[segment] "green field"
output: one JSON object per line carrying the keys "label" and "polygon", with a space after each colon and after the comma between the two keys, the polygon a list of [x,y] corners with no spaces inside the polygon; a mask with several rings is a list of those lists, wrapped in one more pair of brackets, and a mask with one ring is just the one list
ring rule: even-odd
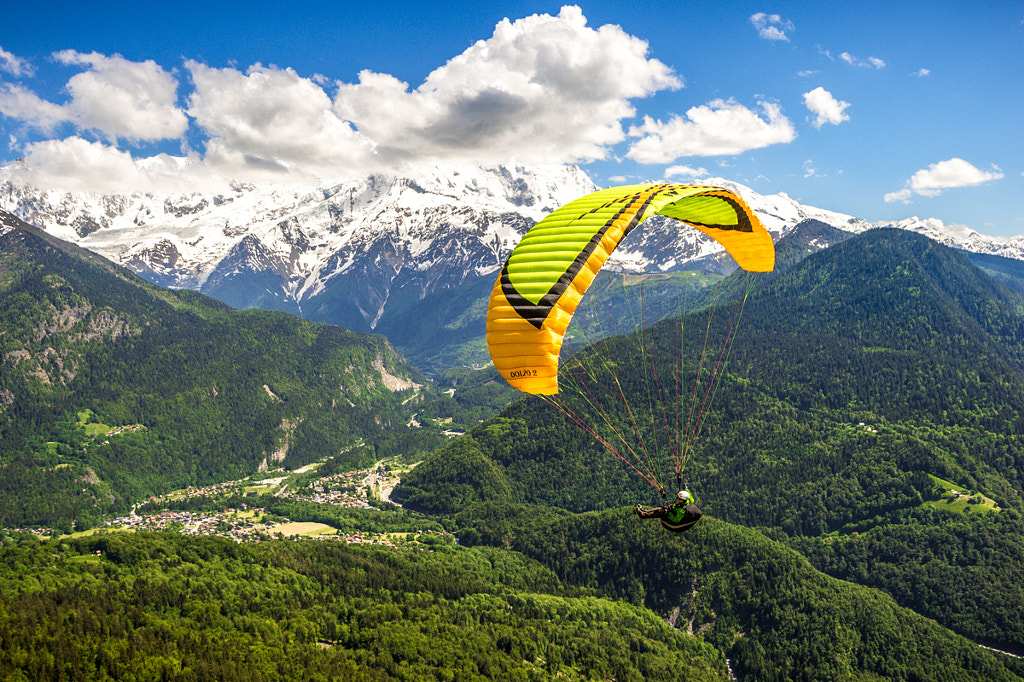
{"label": "green field", "polygon": [[330,526],[322,523],[312,522],[291,522],[272,527],[269,531],[272,535],[281,534],[287,537],[294,536],[306,536],[329,535],[337,534],[337,530]]}
{"label": "green field", "polygon": [[924,505],[942,508],[957,511],[984,514],[1001,511],[994,500],[978,492],[969,490],[964,487],[929,474],[929,476],[938,488],[943,490],[940,500],[925,501]]}

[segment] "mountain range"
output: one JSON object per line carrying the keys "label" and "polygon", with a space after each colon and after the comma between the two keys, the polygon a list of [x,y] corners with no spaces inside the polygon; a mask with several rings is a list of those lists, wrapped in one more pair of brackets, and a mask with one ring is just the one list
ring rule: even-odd
{"label": "mountain range", "polygon": [[[481,343],[484,300],[505,257],[529,227],[554,208],[597,188],[579,167],[496,167],[437,167],[413,177],[373,176],[339,185],[315,189],[236,185],[231,193],[180,195],[99,195],[35,190],[0,180],[0,207],[49,233],[100,254],[161,286],[198,290],[237,308],[284,310],[313,321],[334,323],[359,332],[381,332],[422,368],[487,362]],[[852,216],[801,204],[784,193],[764,196],[734,182],[714,177],[701,182],[729,187],[745,198],[777,241],[805,220],[815,220],[851,234],[886,225],[917,232],[944,244],[967,251],[1016,259],[1024,258],[1024,238],[998,239],[933,219],[909,218],[894,224],[872,223]],[[715,243],[696,231],[676,229],[657,217],[635,233],[613,256],[606,268],[608,273],[662,273],[689,269],[727,275],[734,266]]]}

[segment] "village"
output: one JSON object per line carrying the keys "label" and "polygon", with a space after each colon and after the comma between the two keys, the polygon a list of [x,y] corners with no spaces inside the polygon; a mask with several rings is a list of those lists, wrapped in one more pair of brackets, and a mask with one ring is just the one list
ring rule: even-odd
{"label": "village", "polygon": [[[112,518],[103,525],[104,530],[135,531],[174,531],[187,535],[220,536],[239,542],[257,542],[275,539],[311,539],[359,544],[367,543],[393,547],[416,537],[421,533],[400,534],[353,532],[345,533],[323,523],[307,522],[294,522],[289,519],[269,516],[257,500],[264,495],[273,495],[280,498],[355,509],[374,509],[369,500],[370,496],[390,502],[389,495],[399,479],[381,460],[371,468],[332,474],[307,483],[302,487],[295,487],[295,482],[300,476],[316,469],[322,462],[289,472],[281,470],[270,472],[270,477],[254,480],[249,478],[201,487],[193,487],[150,498],[145,506],[158,506],[189,499],[236,495],[254,499],[253,503],[212,511],[163,510],[138,513],[134,507],[129,515]],[[426,530],[425,534],[432,535],[438,531]]]}
{"label": "village", "polygon": [[[343,533],[325,524],[312,522],[294,522],[288,519],[263,519],[264,508],[239,509],[228,508],[217,512],[162,511],[150,514],[136,514],[112,519],[105,524],[105,528],[130,531],[176,531],[184,535],[225,537],[238,542],[256,542],[280,539],[311,539],[359,544],[366,543],[394,547],[399,544],[392,535],[355,532]],[[425,531],[430,535],[434,531]]]}

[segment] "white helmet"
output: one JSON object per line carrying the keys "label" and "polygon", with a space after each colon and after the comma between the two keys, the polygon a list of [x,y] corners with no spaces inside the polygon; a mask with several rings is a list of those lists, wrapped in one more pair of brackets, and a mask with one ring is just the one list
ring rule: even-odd
{"label": "white helmet", "polygon": [[689,501],[691,497],[690,493],[686,490],[682,490],[677,493],[677,498],[682,501],[687,502]]}

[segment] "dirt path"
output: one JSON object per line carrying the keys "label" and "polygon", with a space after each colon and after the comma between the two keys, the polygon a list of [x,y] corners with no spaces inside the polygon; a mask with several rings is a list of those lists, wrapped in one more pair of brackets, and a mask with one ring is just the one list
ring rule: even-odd
{"label": "dirt path", "polygon": [[1024,656],[1001,650],[991,647],[983,645],[977,644],[982,648],[1004,655],[1012,657],[1019,659],[1024,659]]}

